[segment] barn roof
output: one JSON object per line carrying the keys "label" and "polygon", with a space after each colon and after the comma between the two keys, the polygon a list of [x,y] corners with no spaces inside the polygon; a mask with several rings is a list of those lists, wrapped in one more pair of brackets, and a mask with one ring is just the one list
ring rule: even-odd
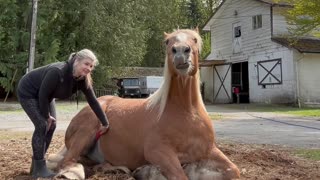
{"label": "barn roof", "polygon": [[217,64],[222,64],[226,61],[224,60],[203,60],[199,62],[199,66],[202,67],[210,67]]}
{"label": "barn roof", "polygon": [[300,52],[303,53],[320,53],[320,39],[318,38],[311,37],[295,38],[276,37],[272,37],[271,39],[275,42],[290,48],[294,48]]}

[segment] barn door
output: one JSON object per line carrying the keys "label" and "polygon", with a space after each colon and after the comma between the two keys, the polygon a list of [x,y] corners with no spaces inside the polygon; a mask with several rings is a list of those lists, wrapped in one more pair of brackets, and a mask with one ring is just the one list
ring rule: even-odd
{"label": "barn door", "polygon": [[214,96],[213,102],[216,103],[230,103],[232,102],[231,89],[231,63],[227,63],[229,64],[225,64],[215,65],[214,68],[214,78],[213,76],[214,82],[214,88],[213,86],[214,94],[213,92]]}

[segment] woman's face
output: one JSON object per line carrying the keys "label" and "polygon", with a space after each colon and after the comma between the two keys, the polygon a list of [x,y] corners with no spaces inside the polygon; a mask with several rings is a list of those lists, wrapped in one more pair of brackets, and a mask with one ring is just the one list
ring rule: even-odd
{"label": "woman's face", "polygon": [[92,71],[94,67],[93,60],[89,59],[90,58],[86,58],[81,60],[76,60],[74,75],[76,77],[83,77],[90,73],[92,72],[90,71]]}

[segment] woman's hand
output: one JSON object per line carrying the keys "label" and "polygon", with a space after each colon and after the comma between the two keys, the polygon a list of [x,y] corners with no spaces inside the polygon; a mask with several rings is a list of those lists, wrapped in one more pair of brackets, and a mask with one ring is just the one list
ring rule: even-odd
{"label": "woman's hand", "polygon": [[100,134],[102,135],[108,132],[109,128],[109,125],[105,126],[101,126],[99,130]]}
{"label": "woman's hand", "polygon": [[57,120],[53,117],[51,116],[50,115],[47,121],[48,124],[46,132],[47,131],[48,132],[51,126],[52,122],[56,121]]}

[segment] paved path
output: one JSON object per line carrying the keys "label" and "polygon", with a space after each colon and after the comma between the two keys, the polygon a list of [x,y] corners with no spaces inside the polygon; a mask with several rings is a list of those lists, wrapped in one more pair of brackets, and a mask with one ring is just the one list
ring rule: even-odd
{"label": "paved path", "polygon": [[[220,114],[224,120],[213,121],[218,142],[219,139],[230,140],[235,142],[246,143],[269,144],[276,144],[290,147],[313,148],[320,148],[320,119],[305,118],[301,118],[294,116],[282,115],[270,113],[252,112],[247,112],[239,105],[238,107],[225,105],[206,105],[209,114]],[[19,131],[33,131],[33,125],[23,111],[20,112],[0,111],[0,129],[3,129]],[[64,113],[58,110],[58,121],[57,130],[65,130],[67,127],[71,119],[79,110],[75,108],[72,112]],[[59,116],[63,116],[63,118],[59,118]]]}
{"label": "paved path", "polygon": [[283,145],[288,147],[309,148],[320,148],[320,119],[310,118],[303,118],[295,116],[281,115],[272,113],[244,112],[242,110],[238,110],[223,108],[220,106],[207,106],[207,111],[211,114],[217,113],[222,115],[222,117],[227,117],[227,120],[219,121],[220,120],[214,121],[214,125],[218,141],[219,138],[244,143],[269,144]]}

